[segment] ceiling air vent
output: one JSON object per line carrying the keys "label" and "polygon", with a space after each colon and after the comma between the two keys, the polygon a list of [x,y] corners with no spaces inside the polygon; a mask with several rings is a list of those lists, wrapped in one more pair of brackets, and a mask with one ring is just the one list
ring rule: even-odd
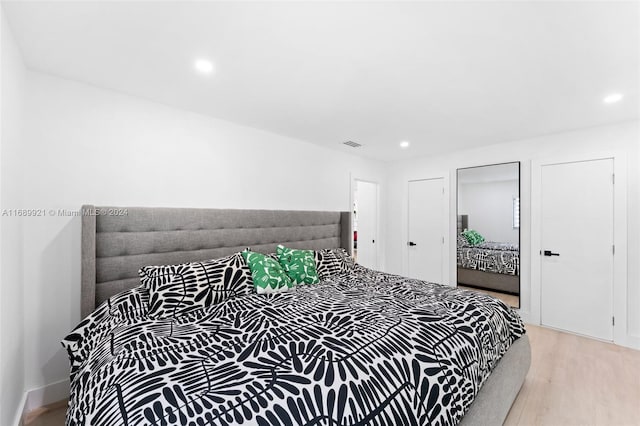
{"label": "ceiling air vent", "polygon": [[362,145],[356,142],[352,141],[347,141],[342,143],[345,145],[354,148],[358,148],[362,146]]}

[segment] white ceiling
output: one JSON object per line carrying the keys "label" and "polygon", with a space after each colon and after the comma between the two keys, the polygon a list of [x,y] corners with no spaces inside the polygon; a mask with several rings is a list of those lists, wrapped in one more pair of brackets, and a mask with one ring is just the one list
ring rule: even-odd
{"label": "white ceiling", "polygon": [[[28,67],[216,117],[373,158],[393,160],[527,138],[542,134],[639,118],[639,3],[629,2],[247,2],[3,2],[3,7]],[[192,70],[196,57],[208,57],[216,63],[216,76],[203,77]],[[622,102],[604,106],[602,98],[613,91],[626,94]],[[339,145],[349,139],[365,145],[357,150]],[[403,151],[397,144],[408,139],[412,147]]]}

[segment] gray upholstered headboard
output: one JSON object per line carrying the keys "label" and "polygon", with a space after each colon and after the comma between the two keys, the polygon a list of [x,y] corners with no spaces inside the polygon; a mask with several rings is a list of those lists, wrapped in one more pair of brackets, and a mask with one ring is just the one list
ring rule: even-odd
{"label": "gray upholstered headboard", "polygon": [[120,207],[98,207],[86,205],[82,207],[81,266],[81,313],[83,318],[94,310],[96,306],[114,294],[139,285],[138,269],[147,265],[176,264],[222,257],[249,247],[253,250],[265,253],[274,252],[279,243],[293,248],[316,249],[344,247],[351,254],[351,212],[254,210],[176,208]]}
{"label": "gray upholstered headboard", "polygon": [[458,233],[468,229],[468,215],[458,215],[457,218],[457,229]]}

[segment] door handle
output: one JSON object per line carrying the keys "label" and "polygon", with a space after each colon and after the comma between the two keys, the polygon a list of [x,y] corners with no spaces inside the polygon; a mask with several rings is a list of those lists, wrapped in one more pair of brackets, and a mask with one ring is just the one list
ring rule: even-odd
{"label": "door handle", "polygon": [[543,255],[546,256],[559,256],[559,253],[553,253],[552,251],[548,250],[544,250]]}
{"label": "door handle", "polygon": [[416,246],[417,244],[411,241],[410,241],[406,244],[409,246]]}

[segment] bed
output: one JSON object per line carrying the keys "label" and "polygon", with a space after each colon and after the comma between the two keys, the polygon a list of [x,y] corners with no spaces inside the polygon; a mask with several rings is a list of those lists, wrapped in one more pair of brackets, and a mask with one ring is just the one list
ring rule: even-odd
{"label": "bed", "polygon": [[471,245],[462,234],[463,230],[468,229],[468,215],[459,215],[457,223],[457,282],[461,285],[519,295],[520,290],[519,269],[519,244],[487,241],[476,245]]}
{"label": "bed", "polygon": [[99,425],[142,424],[380,424],[502,424],[530,366],[530,348],[521,320],[511,308],[488,296],[374,271],[353,264],[316,285],[298,286],[292,291],[274,295],[254,294],[233,298],[174,319],[148,317],[148,295],[139,284],[137,270],[144,265],[173,264],[228,255],[247,247],[270,254],[279,243],[296,248],[323,250],[351,249],[350,212],[312,212],[290,211],[147,208],[120,208],[83,206],[82,245],[81,323],[62,341],[70,356],[72,385],[66,423]]}

